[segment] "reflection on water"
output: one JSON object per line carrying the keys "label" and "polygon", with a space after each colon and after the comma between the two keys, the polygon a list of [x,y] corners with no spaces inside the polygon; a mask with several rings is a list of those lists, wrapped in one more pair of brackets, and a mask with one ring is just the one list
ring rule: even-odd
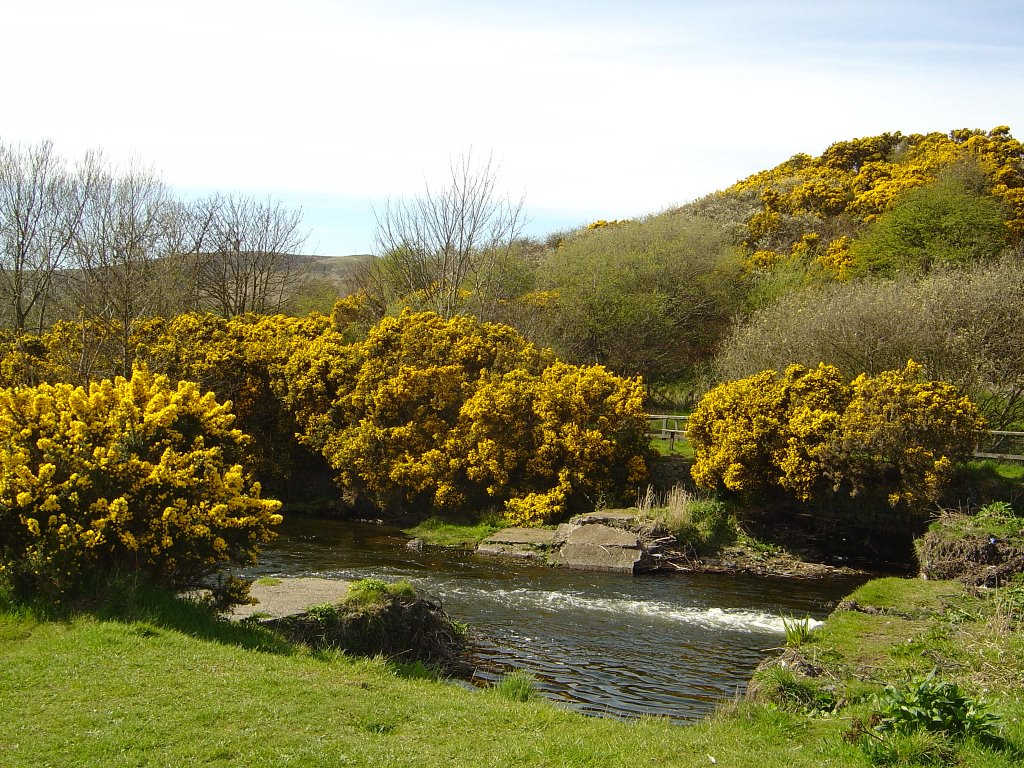
{"label": "reflection on water", "polygon": [[476,647],[472,658],[479,681],[492,681],[511,669],[525,669],[539,677],[544,694],[583,712],[616,716],[661,715],[680,720],[699,719],[722,700],[735,697],[767,650],[784,643],[783,616],[824,618],[833,602],[854,588],[851,580],[801,582],[744,577],[663,575],[637,577],[557,570],[432,548],[419,553],[406,548],[404,536],[386,528],[289,515],[278,540],[264,550],[258,565],[248,575],[307,575],[351,579],[371,576],[391,580],[403,578],[440,600],[453,618],[470,624]]}

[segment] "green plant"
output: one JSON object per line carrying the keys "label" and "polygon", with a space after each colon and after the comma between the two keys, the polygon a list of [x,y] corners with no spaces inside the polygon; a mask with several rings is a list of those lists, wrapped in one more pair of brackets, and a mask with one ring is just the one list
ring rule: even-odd
{"label": "green plant", "polygon": [[781,664],[774,664],[756,673],[753,688],[755,699],[769,703],[786,710],[811,714],[833,711],[839,703],[835,693],[812,678],[799,674],[789,667]]}
{"label": "green plant", "polygon": [[1010,503],[1003,501],[994,501],[980,508],[975,517],[979,523],[993,524],[1020,532],[1024,527],[1024,520],[1016,516]]}
{"label": "green plant", "polygon": [[898,733],[884,739],[866,738],[862,743],[862,747],[872,764],[882,766],[929,766],[942,765],[951,761],[955,754],[955,749],[948,737],[941,733],[920,730],[907,733]]}
{"label": "green plant", "polygon": [[879,699],[873,730],[878,734],[900,733],[904,734],[919,730],[944,733],[951,738],[960,740],[974,738],[985,740],[999,740],[999,722],[985,703],[964,693],[955,682],[938,680],[934,670],[925,677],[913,680],[901,687],[887,686]]}
{"label": "green plant", "polygon": [[505,675],[491,687],[494,693],[500,697],[510,701],[523,702],[538,698],[537,678],[528,672],[521,670],[515,670]]}
{"label": "green plant", "polygon": [[328,603],[309,606],[306,609],[306,615],[317,622],[330,622],[335,621],[339,618],[340,614],[338,606]]}
{"label": "green plant", "polygon": [[662,527],[680,542],[689,545],[698,552],[709,552],[736,541],[737,532],[731,506],[719,500],[698,498],[679,485],[675,485],[663,495],[656,494],[650,485],[642,496],[638,492],[637,505],[640,518],[649,520]]}
{"label": "green plant", "polygon": [[811,639],[814,629],[811,625],[811,618],[806,616],[800,620],[794,617],[783,617],[783,622],[786,639],[786,647],[798,648]]}

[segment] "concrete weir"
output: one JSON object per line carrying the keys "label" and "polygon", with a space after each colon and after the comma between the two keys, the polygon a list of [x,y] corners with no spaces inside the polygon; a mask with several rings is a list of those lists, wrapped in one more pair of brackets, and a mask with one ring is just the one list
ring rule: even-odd
{"label": "concrete weir", "polygon": [[511,528],[500,531],[480,544],[477,553],[543,561],[552,566],[579,570],[636,573],[658,570],[661,566],[661,548],[665,540],[649,521],[638,519],[634,513],[626,511],[597,512],[580,515],[561,525],[555,531],[529,528]]}
{"label": "concrete weir", "polygon": [[478,545],[477,552],[482,554],[546,562],[550,556],[556,532],[550,529],[528,528],[507,528],[498,531]]}

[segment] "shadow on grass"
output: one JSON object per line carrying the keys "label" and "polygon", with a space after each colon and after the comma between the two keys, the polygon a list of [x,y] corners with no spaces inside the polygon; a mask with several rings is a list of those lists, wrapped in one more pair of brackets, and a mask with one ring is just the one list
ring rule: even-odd
{"label": "shadow on grass", "polygon": [[257,651],[282,655],[294,655],[297,651],[296,646],[274,631],[249,622],[233,622],[220,615],[208,604],[178,596],[165,588],[139,581],[131,576],[106,578],[66,605],[55,605],[41,601],[27,602],[0,601],[6,610],[42,621],[69,622],[79,616],[92,616],[101,621],[114,621],[128,624],[141,623],[176,631],[201,639]]}

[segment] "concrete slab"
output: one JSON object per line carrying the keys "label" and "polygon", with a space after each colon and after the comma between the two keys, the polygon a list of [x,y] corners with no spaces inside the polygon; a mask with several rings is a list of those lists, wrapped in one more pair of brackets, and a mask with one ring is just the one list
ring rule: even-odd
{"label": "concrete slab", "polygon": [[273,583],[254,583],[250,591],[251,596],[258,601],[253,605],[235,606],[227,615],[233,620],[240,620],[257,614],[262,618],[277,618],[304,613],[311,606],[340,602],[348,592],[349,581],[309,577],[298,578],[282,578]]}

